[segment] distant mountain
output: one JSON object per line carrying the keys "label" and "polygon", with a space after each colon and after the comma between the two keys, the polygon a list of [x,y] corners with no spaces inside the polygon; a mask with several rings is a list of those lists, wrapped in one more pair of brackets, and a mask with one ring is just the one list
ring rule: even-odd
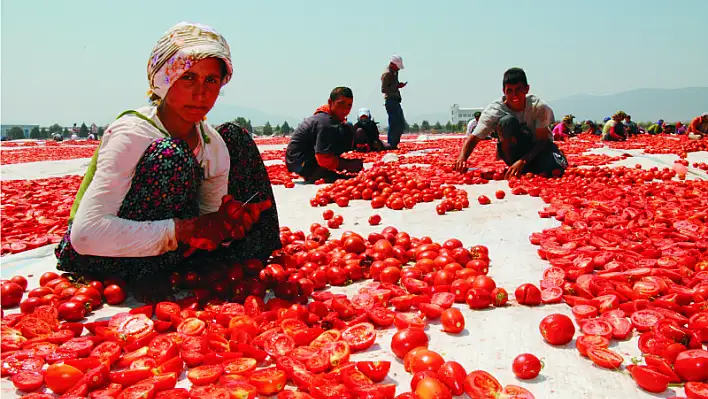
{"label": "distant mountain", "polygon": [[286,120],[291,127],[296,126],[303,119],[289,116],[273,114],[254,109],[237,106],[236,105],[222,104],[217,103],[207,116],[209,123],[214,125],[233,120],[240,116],[251,120],[253,126],[259,126],[263,125],[268,121],[274,126],[281,124]]}
{"label": "distant mountain", "polygon": [[634,121],[654,121],[661,119],[668,121],[689,121],[696,116],[708,111],[708,87],[694,87],[690,88],[670,89],[639,89],[608,95],[598,95],[580,94],[549,102],[557,119],[567,114],[572,114],[579,120],[588,119],[601,120],[617,111],[622,110],[631,115]]}

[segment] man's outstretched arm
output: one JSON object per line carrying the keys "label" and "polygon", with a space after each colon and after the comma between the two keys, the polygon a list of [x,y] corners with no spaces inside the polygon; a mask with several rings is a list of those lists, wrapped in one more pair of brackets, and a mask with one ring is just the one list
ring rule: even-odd
{"label": "man's outstretched arm", "polygon": [[465,173],[467,170],[467,160],[473,151],[477,144],[481,141],[478,137],[474,135],[468,136],[454,165],[454,169],[460,173]]}

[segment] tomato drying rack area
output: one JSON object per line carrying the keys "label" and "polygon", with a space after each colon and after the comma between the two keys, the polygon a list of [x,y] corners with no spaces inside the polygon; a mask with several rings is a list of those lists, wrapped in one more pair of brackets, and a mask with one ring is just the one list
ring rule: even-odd
{"label": "tomato drying rack area", "polygon": [[[295,188],[288,189],[280,185],[274,187],[281,225],[296,230],[308,231],[310,224],[316,222],[322,223],[322,211],[329,208],[345,219],[339,230],[333,230],[333,237],[349,229],[365,237],[371,232],[379,232],[386,226],[393,226],[416,237],[427,236],[440,243],[450,238],[458,238],[467,248],[480,244],[488,247],[490,260],[489,276],[510,293],[510,306],[473,311],[464,304],[454,304],[464,314],[466,326],[461,334],[442,333],[439,320],[429,322],[426,328],[430,341],[429,348],[441,354],[445,359],[458,361],[467,371],[484,370],[495,376],[503,385],[514,384],[529,389],[538,399],[545,398],[667,398],[684,395],[683,389],[671,387],[662,394],[651,394],[639,389],[629,374],[602,369],[579,355],[575,347],[575,339],[565,346],[553,347],[544,342],[538,327],[541,320],[551,313],[561,313],[573,317],[570,307],[564,303],[534,307],[522,306],[511,300],[516,286],[529,282],[537,285],[549,263],[539,258],[536,247],[528,241],[532,233],[560,225],[554,218],[540,218],[538,213],[545,205],[539,197],[509,195],[509,187],[505,181],[493,181],[482,185],[456,185],[467,192],[471,200],[482,194],[494,199],[495,191],[501,189],[507,192],[506,198],[484,207],[474,203],[462,211],[439,216],[435,210],[436,202],[417,204],[413,210],[396,211],[386,208],[372,210],[369,201],[352,201],[345,209],[332,204],[326,207],[311,207],[308,202],[322,186],[296,184]],[[1,257],[0,275],[4,280],[18,274],[29,280],[28,291],[39,286],[39,277],[43,272],[55,270],[54,244],[25,252]],[[2,165],[2,179],[35,179],[44,177],[82,174],[88,163],[88,158]],[[391,360],[392,366],[385,383],[395,383],[400,387],[397,392],[408,392],[412,374],[405,371],[402,362],[393,355],[390,348],[391,337],[397,330],[393,327],[378,331],[376,343],[366,351],[352,354],[351,360]],[[632,156],[609,165],[670,167],[677,157],[673,155],[644,154],[642,150],[615,150],[608,148],[595,148],[590,152],[616,156],[629,152]],[[518,380],[510,368],[514,358],[521,353],[533,353],[545,364],[539,376],[532,380]],[[87,321],[104,320],[113,315],[142,305],[130,297],[121,306],[110,306],[105,304],[87,317]],[[611,342],[610,348],[623,356],[627,365],[632,357],[640,356],[636,332],[632,340]],[[22,396],[8,379],[4,378],[0,382],[2,399]],[[353,295],[370,281],[362,281],[343,287],[330,287],[331,292]],[[688,153],[688,162],[708,162],[708,152]],[[705,179],[707,174],[690,166],[686,179]],[[379,226],[370,226],[367,220],[375,212],[383,218]],[[176,387],[190,387],[184,371]],[[285,145],[266,145],[258,148],[283,149]],[[20,311],[16,308],[6,310],[6,314]],[[576,337],[581,334],[576,326]]]}

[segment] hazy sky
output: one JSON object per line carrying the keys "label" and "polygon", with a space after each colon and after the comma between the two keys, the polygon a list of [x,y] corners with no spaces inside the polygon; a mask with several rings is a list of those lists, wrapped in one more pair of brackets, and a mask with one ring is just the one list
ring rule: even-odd
{"label": "hazy sky", "polygon": [[708,59],[706,22],[708,0],[581,0],[494,1],[452,0],[426,1],[406,0],[308,1],[286,0],[189,1],[3,0],[1,12],[1,123],[107,123],[124,110],[146,105],[146,63],[154,43],[174,23],[185,20],[212,25],[229,40],[236,72],[219,101],[281,115],[300,117],[308,114],[325,101],[332,86],[347,85],[355,91],[355,108],[370,107],[379,121],[385,119],[379,79],[392,53],[402,55],[406,69],[400,73],[401,80],[411,82],[403,91],[403,107],[408,116],[447,112],[452,103],[468,106],[483,106],[500,96],[501,75],[510,65],[526,68],[533,91],[548,101],[579,93],[607,94],[638,88],[672,88],[708,85]]}

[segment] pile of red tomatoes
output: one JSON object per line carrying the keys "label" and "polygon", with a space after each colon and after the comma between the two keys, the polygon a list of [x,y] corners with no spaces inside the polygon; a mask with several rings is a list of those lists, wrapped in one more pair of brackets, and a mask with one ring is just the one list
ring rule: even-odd
{"label": "pile of red tomatoes", "polygon": [[[464,316],[452,305],[465,302],[472,309],[507,305],[507,294],[488,276],[489,256],[484,246],[465,249],[460,241],[452,238],[441,245],[426,237],[415,238],[390,226],[365,238],[353,232],[345,232],[337,239],[332,239],[328,229],[315,224],[308,235],[282,227],[283,251],[276,251],[266,265],[254,260],[232,265],[218,265],[204,273],[189,272],[170,276],[169,285],[190,289],[192,294],[175,302],[162,302],[115,315],[109,320],[81,323],[86,310],[100,305],[104,298],[110,305],[124,301],[124,287],[120,281],[85,281],[48,272],[40,280],[40,288],[33,289],[22,302],[26,281],[20,276],[3,283],[3,307],[20,306],[21,313],[5,315],[2,320],[3,376],[9,376],[20,391],[33,392],[45,386],[62,397],[169,398],[254,398],[258,395],[276,395],[280,398],[394,398],[396,386],[385,381],[390,361],[350,361],[350,354],[370,348],[376,340],[376,329],[396,328],[391,350],[406,362],[406,369],[415,375],[410,393],[399,394],[398,398],[446,398],[466,392],[470,395],[509,395],[506,397],[533,398],[527,390],[514,385],[502,386],[493,376],[479,369],[468,374],[458,362],[446,361],[428,347],[428,339],[424,329],[429,320],[440,319],[444,330],[455,335],[465,328]],[[341,286],[367,278],[375,280],[350,297],[321,290],[329,285]],[[192,386],[190,391],[174,387],[185,366]],[[38,392],[25,398],[50,398],[55,396]],[[263,299],[270,290],[276,295],[269,301]],[[298,388],[298,392],[285,389],[287,383]]]}
{"label": "pile of red tomatoes", "polygon": [[583,335],[576,340],[578,351],[601,367],[617,370],[624,362],[622,356],[608,348],[612,340],[626,340],[639,333],[638,347],[644,355],[644,364],[628,365],[627,369],[641,388],[651,392],[664,392],[670,383],[685,382],[688,397],[704,397],[708,378],[708,352],[704,348],[708,340],[708,231],[707,227],[708,187],[703,181],[675,181],[676,171],[667,169],[613,168],[570,169],[561,179],[542,179],[528,176],[510,183],[513,194],[539,196],[548,206],[538,213],[542,217],[555,217],[563,225],[531,235],[531,243],[539,246],[538,255],[553,265],[544,274],[541,285],[562,294],[563,300],[570,306]]}
{"label": "pile of red tomatoes", "polygon": [[2,221],[0,228],[2,235],[2,254],[17,253],[53,243],[58,243],[67,229],[67,222],[75,195],[82,180],[82,176],[66,176],[68,177],[30,180],[12,180],[0,182]]}
{"label": "pile of red tomatoes", "polygon": [[83,158],[90,158],[95,151],[98,142],[93,142],[89,145],[52,145],[47,142],[47,145],[41,146],[35,145],[30,148],[25,148],[2,151],[2,155],[0,165],[46,161],[76,159]]}

